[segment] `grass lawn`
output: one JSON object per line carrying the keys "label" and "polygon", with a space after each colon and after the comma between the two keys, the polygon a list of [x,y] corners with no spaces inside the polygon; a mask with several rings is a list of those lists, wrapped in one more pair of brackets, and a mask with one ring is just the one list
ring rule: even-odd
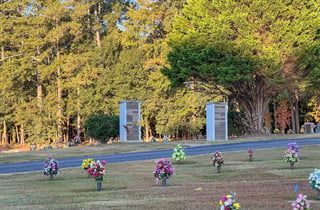
{"label": "grass lawn", "polygon": [[308,199],[311,200],[311,209],[320,209],[320,201],[315,201],[316,193],[310,189],[307,178],[314,168],[320,168],[320,145],[316,146],[306,146],[301,148],[300,160],[292,171],[283,159],[284,148],[263,150],[256,150],[253,162],[249,162],[246,152],[224,153],[225,164],[222,168],[221,174],[217,174],[216,169],[212,165],[211,156],[207,155],[187,157],[186,161],[182,164],[174,164],[175,173],[169,181],[169,186],[165,187],[156,185],[152,173],[154,166],[154,160],[112,164],[107,165],[107,173],[103,182],[103,190],[99,192],[95,191],[95,181],[79,168],[61,170],[59,175],[52,180],[38,172],[13,175],[0,175],[0,209],[219,209],[219,198],[233,191],[237,193],[237,201],[241,203],[242,209],[250,209],[254,210],[261,209],[269,210],[290,209],[291,203],[294,199],[293,184],[298,182],[301,192],[308,195]]}
{"label": "grass lawn", "polygon": [[180,144],[187,146],[194,146],[204,144],[215,144],[213,145],[222,144],[237,143],[249,141],[257,141],[275,139],[285,139],[304,138],[308,138],[315,137],[320,138],[320,134],[310,134],[306,135],[301,134],[297,135],[280,135],[258,136],[253,136],[241,137],[227,141],[219,141],[209,142],[202,140],[194,140],[174,141],[166,143],[122,143],[102,144],[95,146],[87,146],[69,147],[61,149],[46,150],[34,151],[23,152],[9,153],[0,152],[0,163],[11,162],[22,162],[40,160],[44,160],[50,155],[58,159],[63,158],[69,157],[93,155],[104,154],[112,154],[128,152],[134,152],[151,150],[162,149],[172,149],[175,145]]}

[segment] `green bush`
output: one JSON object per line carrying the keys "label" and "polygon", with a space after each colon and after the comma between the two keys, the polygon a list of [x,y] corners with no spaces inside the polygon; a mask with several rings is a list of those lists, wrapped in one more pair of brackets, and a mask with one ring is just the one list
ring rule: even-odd
{"label": "green bush", "polygon": [[119,117],[117,116],[112,116],[100,114],[98,115],[93,115],[88,118],[85,122],[84,126],[85,130],[85,133],[90,137],[100,142],[108,142],[108,140],[112,137],[117,137],[119,133]]}

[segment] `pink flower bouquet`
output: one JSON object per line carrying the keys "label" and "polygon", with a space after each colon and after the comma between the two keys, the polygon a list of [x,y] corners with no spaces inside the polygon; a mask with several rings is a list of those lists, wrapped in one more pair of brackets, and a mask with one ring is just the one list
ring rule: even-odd
{"label": "pink flower bouquet", "polygon": [[306,200],[307,196],[302,194],[299,194],[296,199],[292,204],[292,206],[293,210],[308,210],[310,207],[310,203]]}
{"label": "pink flower bouquet", "polygon": [[157,183],[160,180],[162,180],[162,184],[165,185],[166,185],[166,180],[169,179],[170,176],[172,176],[174,171],[172,166],[169,160],[165,159],[158,159],[160,160],[156,161],[156,165],[153,172],[154,176],[157,180]]}
{"label": "pink flower bouquet", "polygon": [[106,168],[105,166],[107,162],[105,160],[99,161],[101,160],[97,160],[96,162],[92,159],[89,160],[90,164],[85,166],[86,170],[85,168],[86,171],[90,176],[95,178],[96,182],[97,191],[101,191],[102,187],[103,176],[104,176],[106,172]]}
{"label": "pink flower bouquet", "polygon": [[58,169],[59,169],[58,165],[58,161],[57,161],[51,157],[47,157],[49,158],[45,161],[44,168],[44,175],[49,176],[50,176],[50,179],[53,179],[53,176],[58,174]]}
{"label": "pink flower bouquet", "polygon": [[92,177],[94,177],[96,181],[103,181],[103,176],[105,175],[106,171],[106,166],[105,168],[106,163],[107,162],[103,160],[101,161],[99,160],[95,161],[97,162],[93,161],[86,170],[88,174]]}
{"label": "pink flower bouquet", "polygon": [[284,157],[286,162],[288,162],[290,165],[291,169],[293,169],[294,163],[298,162],[298,154],[295,150],[291,149],[288,149],[285,153]]}

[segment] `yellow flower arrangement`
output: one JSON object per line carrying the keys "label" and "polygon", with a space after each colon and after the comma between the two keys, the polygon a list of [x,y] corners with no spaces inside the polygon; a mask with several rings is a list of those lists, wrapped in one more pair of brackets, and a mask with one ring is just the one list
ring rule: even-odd
{"label": "yellow flower arrangement", "polygon": [[82,163],[81,168],[85,170],[89,168],[92,163],[94,163],[94,160],[91,158],[87,158],[89,159],[84,159]]}

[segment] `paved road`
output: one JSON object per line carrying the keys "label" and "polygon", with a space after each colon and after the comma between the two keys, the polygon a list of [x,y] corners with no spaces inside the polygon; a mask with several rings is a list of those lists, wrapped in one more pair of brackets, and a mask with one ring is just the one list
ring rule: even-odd
{"label": "paved road", "polygon": [[[95,159],[105,160],[109,163],[125,162],[130,161],[145,160],[161,158],[166,158],[171,157],[172,149],[167,149],[163,150],[158,150],[152,151],[138,152],[115,154],[104,155],[86,156],[70,158],[58,159],[60,168],[77,167],[81,165],[83,159],[86,158],[91,157]],[[249,149],[247,148],[257,149],[261,149],[282,147],[286,148],[287,144],[294,140],[265,140],[267,141],[248,142],[227,144],[215,145],[211,145],[197,146],[185,148],[185,151],[188,156],[196,155],[213,153],[217,150],[224,152],[241,151]],[[35,161],[33,162],[11,163],[6,163],[0,164],[0,174],[7,174],[25,172],[38,171],[43,169],[43,161]],[[303,139],[295,139],[294,141],[301,145],[315,145],[320,144],[320,138],[305,138]]]}

